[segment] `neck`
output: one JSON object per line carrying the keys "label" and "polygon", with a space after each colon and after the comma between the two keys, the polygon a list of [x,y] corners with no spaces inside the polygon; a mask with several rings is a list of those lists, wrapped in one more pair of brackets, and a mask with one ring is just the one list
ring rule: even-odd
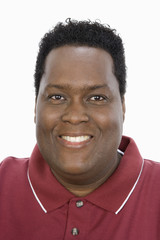
{"label": "neck", "polygon": [[114,165],[113,163],[112,169],[111,167],[101,178],[97,179],[94,181],[90,183],[85,184],[80,184],[82,181],[82,179],[78,181],[77,180],[75,184],[75,180],[68,181],[68,178],[67,180],[61,177],[52,169],[51,170],[54,175],[59,182],[69,191],[73,194],[78,197],[82,197],[86,196],[92,192],[105,182],[112,174],[115,170],[119,164],[120,161],[122,156],[119,153],[118,156],[117,160]]}

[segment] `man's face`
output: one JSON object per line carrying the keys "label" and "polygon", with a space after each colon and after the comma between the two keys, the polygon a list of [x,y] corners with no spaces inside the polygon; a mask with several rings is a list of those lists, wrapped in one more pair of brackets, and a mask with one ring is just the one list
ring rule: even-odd
{"label": "man's face", "polygon": [[90,183],[99,179],[104,176],[106,172],[110,170],[117,160],[117,149],[121,141],[122,129],[125,107],[120,95],[118,83],[113,73],[113,62],[111,57],[105,50],[89,47],[64,46],[52,50],[46,58],[44,75],[41,80],[39,92],[36,103],[35,115],[37,142],[40,150],[44,158],[55,173],[61,178],[83,182]]}

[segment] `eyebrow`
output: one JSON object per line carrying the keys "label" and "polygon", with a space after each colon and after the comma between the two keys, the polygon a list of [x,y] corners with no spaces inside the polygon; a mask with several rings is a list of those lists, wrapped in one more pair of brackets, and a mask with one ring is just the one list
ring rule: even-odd
{"label": "eyebrow", "polygon": [[[73,89],[73,87],[71,85],[67,84],[62,85],[54,84],[49,84],[45,87],[48,89],[49,88],[55,88],[63,90],[68,89]],[[94,90],[102,88],[108,88],[108,85],[107,84],[103,84],[101,85],[92,85],[94,86],[87,85],[82,88],[85,90]]]}

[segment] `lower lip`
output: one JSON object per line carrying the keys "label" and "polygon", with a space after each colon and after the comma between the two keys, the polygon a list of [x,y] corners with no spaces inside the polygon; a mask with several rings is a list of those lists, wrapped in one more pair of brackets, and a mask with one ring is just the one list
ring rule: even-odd
{"label": "lower lip", "polygon": [[59,140],[62,145],[63,143],[63,146],[70,148],[81,148],[87,146],[90,142],[91,144],[91,142],[93,138],[93,137],[81,142],[71,142],[64,139],[60,137],[58,137],[58,141]]}

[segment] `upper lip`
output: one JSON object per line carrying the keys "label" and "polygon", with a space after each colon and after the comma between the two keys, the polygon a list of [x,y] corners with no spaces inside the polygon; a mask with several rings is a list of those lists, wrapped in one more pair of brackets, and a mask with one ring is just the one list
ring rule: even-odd
{"label": "upper lip", "polygon": [[88,136],[93,137],[93,134],[83,133],[63,133],[58,135],[60,136],[58,137],[65,136],[73,137],[84,136]]}

